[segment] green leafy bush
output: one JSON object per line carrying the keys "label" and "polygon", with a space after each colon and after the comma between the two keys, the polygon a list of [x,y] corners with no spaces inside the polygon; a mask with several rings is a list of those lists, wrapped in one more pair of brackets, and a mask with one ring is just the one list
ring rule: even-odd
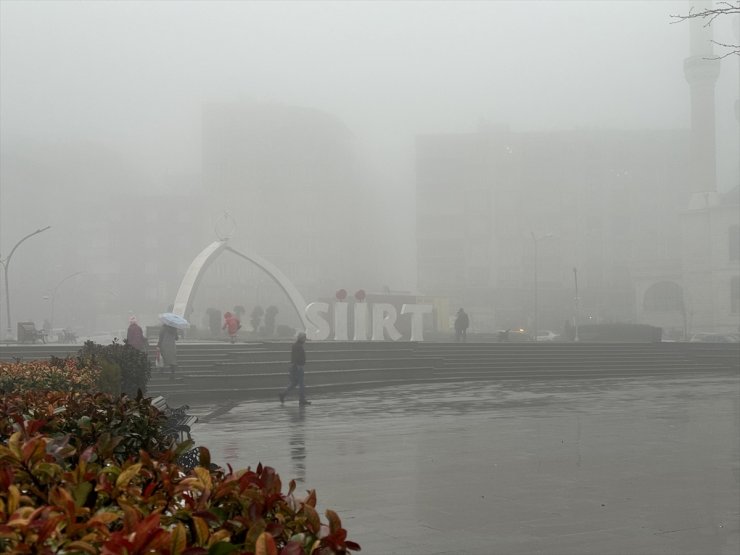
{"label": "green leafy bush", "polygon": [[14,432],[21,430],[56,437],[69,436],[68,442],[79,451],[96,444],[101,456],[121,461],[138,454],[142,449],[152,453],[166,450],[172,446],[172,439],[162,429],[167,417],[151,405],[150,399],[121,397],[115,397],[104,393],[56,392],[52,391],[40,392],[27,391],[17,394],[3,396],[0,400],[0,440],[6,443]]}
{"label": "green leafy bush", "polygon": [[101,392],[110,393],[111,395],[118,396],[121,392],[121,385],[122,379],[120,365],[106,359],[98,362],[100,369],[100,376],[97,383],[98,388]]}
{"label": "green leafy bush", "polygon": [[250,318],[250,323],[254,332],[258,332],[262,318],[264,314],[264,310],[260,305],[255,306],[251,313]]}
{"label": "green leafy bush", "polygon": [[120,368],[120,391],[132,397],[136,396],[140,389],[142,393],[146,393],[146,388],[151,376],[151,363],[147,354],[129,345],[120,343],[115,338],[112,344],[104,346],[87,340],[77,355],[78,365],[100,366],[104,360],[115,364]]}
{"label": "green leafy bush", "polygon": [[269,305],[264,314],[264,326],[260,330],[261,335],[265,337],[272,337],[275,335],[276,323],[276,318],[279,311],[274,305]]}

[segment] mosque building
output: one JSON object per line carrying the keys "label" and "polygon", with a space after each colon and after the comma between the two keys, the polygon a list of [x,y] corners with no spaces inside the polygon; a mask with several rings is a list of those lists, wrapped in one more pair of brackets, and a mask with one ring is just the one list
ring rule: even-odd
{"label": "mosque building", "polygon": [[691,98],[691,129],[661,130],[578,129],[567,131],[517,133],[503,126],[484,125],[470,133],[419,136],[417,140],[417,238],[418,288],[424,295],[448,297],[452,308],[464,305],[476,330],[487,332],[510,328],[562,330],[566,321],[584,323],[611,322],[647,323],[664,328],[664,337],[684,338],[698,331],[738,332],[740,317],[739,211],[737,186],[728,193],[718,194],[716,180],[714,84],[719,73],[719,62],[711,56],[711,29],[694,20],[691,31],[691,55],[683,64]]}

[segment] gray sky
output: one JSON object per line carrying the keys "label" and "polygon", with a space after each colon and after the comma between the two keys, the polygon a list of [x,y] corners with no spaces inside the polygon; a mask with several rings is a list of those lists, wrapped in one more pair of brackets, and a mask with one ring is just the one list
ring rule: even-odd
{"label": "gray sky", "polygon": [[[341,117],[376,159],[409,174],[412,139],[416,133],[468,131],[482,119],[509,124],[516,131],[586,126],[639,128],[688,127],[688,91],[681,66],[688,49],[688,23],[670,25],[670,14],[687,12],[688,1],[474,2],[173,2],[73,2],[64,0],[27,2],[1,0],[0,75],[2,138],[5,145],[21,137],[37,140],[93,140],[138,157],[156,183],[163,175],[199,170],[201,103],[242,97],[320,108]],[[737,129],[732,116],[732,100],[737,97],[737,63],[725,62],[718,89],[718,133],[729,138],[737,152]],[[730,182],[733,170],[726,151],[720,151],[720,178]],[[716,23],[717,37],[732,40],[729,20]],[[388,175],[391,184],[400,176]]]}

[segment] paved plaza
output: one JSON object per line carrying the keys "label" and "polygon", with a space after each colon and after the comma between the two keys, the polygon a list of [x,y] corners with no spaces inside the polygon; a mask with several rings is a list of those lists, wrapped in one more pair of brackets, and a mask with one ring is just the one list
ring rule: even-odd
{"label": "paved plaza", "polygon": [[[286,488],[291,477],[299,481],[298,491],[316,488],[320,513],[329,507],[339,513],[351,539],[360,543],[364,553],[377,555],[492,554],[546,554],[737,555],[740,551],[740,381],[736,375],[710,374],[702,377],[488,382],[394,387],[314,397],[312,406],[299,408],[294,398],[282,406],[277,400],[244,402],[223,415],[196,424],[193,429],[195,442],[210,448],[214,462],[240,469],[262,463],[277,468]],[[214,406],[193,406],[193,412],[206,415]]]}

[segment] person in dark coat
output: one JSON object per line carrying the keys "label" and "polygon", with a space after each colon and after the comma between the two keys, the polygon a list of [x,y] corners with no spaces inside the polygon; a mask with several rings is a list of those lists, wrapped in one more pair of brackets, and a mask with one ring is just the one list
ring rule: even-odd
{"label": "person in dark coat", "polygon": [[129,325],[127,331],[126,343],[130,345],[138,350],[143,351],[147,351],[148,344],[141,327],[138,323],[136,316],[131,316],[129,319]]}
{"label": "person in dark coat", "polygon": [[461,307],[458,311],[454,326],[455,326],[456,336],[456,341],[460,342],[462,340],[464,343],[466,340],[466,336],[469,325],[469,317]]}
{"label": "person in dark coat", "polygon": [[306,333],[299,333],[296,340],[291,349],[291,366],[290,370],[289,383],[285,390],[278,395],[282,405],[287,394],[293,389],[298,387],[299,393],[299,405],[303,406],[311,404],[305,397],[304,368],[306,360],[306,356],[304,346],[306,339]]}
{"label": "person in dark coat", "polygon": [[177,352],[176,341],[179,333],[175,327],[163,324],[160,329],[158,342],[157,345],[164,363],[164,367],[169,367],[172,376],[174,376],[175,371],[177,368]]}

